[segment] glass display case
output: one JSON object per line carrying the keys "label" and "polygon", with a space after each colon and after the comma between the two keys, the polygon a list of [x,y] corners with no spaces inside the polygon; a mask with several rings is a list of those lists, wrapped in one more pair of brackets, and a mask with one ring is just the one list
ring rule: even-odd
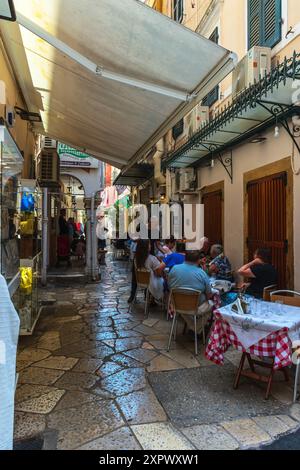
{"label": "glass display case", "polygon": [[1,191],[0,200],[0,232],[1,242],[0,261],[1,273],[7,281],[11,297],[20,316],[21,324],[20,334],[32,334],[40,312],[38,283],[40,270],[41,233],[42,204],[40,192],[35,180],[28,180],[20,179],[23,167],[23,157],[18,147],[7,128],[0,122],[0,187]]}
{"label": "glass display case", "polygon": [[0,123],[0,188],[1,192],[0,197],[0,208],[1,212],[0,223],[1,249],[0,258],[1,273],[5,278],[10,286],[11,295],[18,286],[20,259],[18,237],[19,224],[18,207],[18,194],[19,182],[23,166],[23,157],[12,137],[4,125]]}

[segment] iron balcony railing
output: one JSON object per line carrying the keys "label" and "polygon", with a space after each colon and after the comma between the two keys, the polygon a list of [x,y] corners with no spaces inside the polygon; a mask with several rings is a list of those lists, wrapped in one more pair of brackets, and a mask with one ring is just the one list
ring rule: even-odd
{"label": "iron balcony railing", "polygon": [[[281,83],[285,85],[288,79],[296,80],[300,79],[300,53],[295,52],[291,58],[285,58],[283,62],[277,66],[268,74],[263,77],[260,77],[259,81],[255,82],[238,95],[231,103],[218,112],[214,119],[205,125],[193,135],[190,137],[189,141],[174,152],[169,153],[163,164],[166,167],[171,167],[173,162],[191,150],[199,145],[210,137],[217,131],[230,122],[239,117],[239,115],[248,109],[256,107],[268,94],[278,88]],[[213,152],[218,149],[208,148],[208,152],[215,153]],[[195,165],[200,160],[196,160]]]}

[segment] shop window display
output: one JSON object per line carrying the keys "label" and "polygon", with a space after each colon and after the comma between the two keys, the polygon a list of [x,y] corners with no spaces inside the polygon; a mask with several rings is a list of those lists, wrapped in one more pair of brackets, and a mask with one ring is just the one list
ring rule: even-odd
{"label": "shop window display", "polygon": [[0,163],[1,173],[0,186],[1,192],[0,207],[1,213],[0,222],[1,226],[0,230],[1,242],[0,260],[1,272],[8,284],[10,293],[21,320],[21,334],[31,334],[39,316],[38,284],[40,257],[41,201],[40,194],[34,180],[22,180],[21,175],[23,164],[23,157],[7,128],[0,121]]}

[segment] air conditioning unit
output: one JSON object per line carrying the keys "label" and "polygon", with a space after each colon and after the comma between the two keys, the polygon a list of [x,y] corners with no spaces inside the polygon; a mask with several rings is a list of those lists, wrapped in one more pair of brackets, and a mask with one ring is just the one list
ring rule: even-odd
{"label": "air conditioning unit", "polygon": [[192,191],[194,190],[195,176],[195,172],[193,168],[187,168],[183,170],[181,170],[180,181],[180,192]]}
{"label": "air conditioning unit", "polygon": [[233,96],[237,96],[246,88],[250,85],[254,84],[255,81],[258,81],[267,74],[271,72],[271,48],[256,46],[249,50],[246,56],[240,61],[236,67],[233,72],[233,86],[232,84],[233,92]]}
{"label": "air conditioning unit", "polygon": [[209,121],[209,108],[210,107],[206,106],[197,105],[184,119],[185,130],[185,134],[188,138],[189,139],[190,138]]}
{"label": "air conditioning unit", "polygon": [[59,176],[60,172],[59,157],[57,153],[54,149],[43,149],[39,154],[37,158],[37,178],[39,182],[40,186],[48,187],[55,186],[59,184]]}
{"label": "air conditioning unit", "polygon": [[41,139],[41,149],[57,149],[57,141],[46,136],[42,136]]}

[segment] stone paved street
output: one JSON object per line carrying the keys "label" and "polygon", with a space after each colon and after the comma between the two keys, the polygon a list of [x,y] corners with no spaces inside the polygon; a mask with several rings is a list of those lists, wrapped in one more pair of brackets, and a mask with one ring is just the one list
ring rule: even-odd
{"label": "stone paved street", "polygon": [[56,302],[42,314],[34,336],[20,339],[18,359],[19,380],[16,395],[15,434],[16,445],[33,438],[44,438],[44,449],[95,449],[99,450],[130,449],[162,450],[207,449],[235,449],[259,446],[300,428],[300,405],[291,406],[292,389],[283,382],[280,373],[274,384],[273,395],[268,401],[264,401],[264,392],[260,385],[242,380],[239,390],[233,392],[232,383],[240,355],[234,351],[227,352],[225,367],[214,366],[205,359],[202,345],[199,356],[195,359],[193,335],[179,336],[169,353],[165,352],[170,324],[160,308],[151,309],[149,319],[144,320],[142,296],[132,313],[128,312],[127,300],[130,288],[130,270],[125,262],[108,260],[108,267],[103,269],[101,283],[93,285],[53,285],[43,292],[44,299]]}

